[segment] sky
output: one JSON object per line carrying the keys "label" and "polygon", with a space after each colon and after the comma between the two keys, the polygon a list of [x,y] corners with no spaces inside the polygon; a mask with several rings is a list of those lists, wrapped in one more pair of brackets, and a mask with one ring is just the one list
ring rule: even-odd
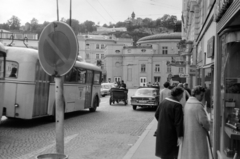
{"label": "sky", "polygon": [[[135,14],[135,18],[139,17],[144,19],[145,18],[150,18],[153,20],[160,18],[165,14],[173,15],[177,16],[178,20],[181,20],[182,4],[182,0],[72,0],[72,19],[77,19],[81,24],[87,20],[93,21],[96,24],[102,25],[105,24],[109,25],[111,21],[111,23],[115,24],[120,21],[124,22],[129,16],[130,18],[133,11]],[[51,22],[57,20],[57,0],[0,0],[0,24],[5,23],[14,15],[20,19],[21,25],[23,25],[27,22],[30,22],[33,18],[37,19],[39,24],[41,24],[45,21]],[[70,15],[70,0],[58,0],[59,12],[59,20],[62,18],[69,19]]]}

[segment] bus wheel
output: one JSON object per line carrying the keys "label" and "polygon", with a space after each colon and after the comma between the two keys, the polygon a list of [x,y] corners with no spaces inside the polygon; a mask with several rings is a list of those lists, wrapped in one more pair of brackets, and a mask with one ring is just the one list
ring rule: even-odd
{"label": "bus wheel", "polygon": [[96,97],[94,98],[93,107],[88,109],[91,111],[89,112],[95,112],[97,108],[97,103],[98,101]]}
{"label": "bus wheel", "polygon": [[135,105],[132,106],[134,111],[135,109],[136,111],[137,106]]}

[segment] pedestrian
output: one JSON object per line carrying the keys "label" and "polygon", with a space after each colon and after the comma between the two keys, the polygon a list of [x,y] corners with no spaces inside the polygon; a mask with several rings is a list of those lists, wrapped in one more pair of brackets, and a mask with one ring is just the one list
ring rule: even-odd
{"label": "pedestrian", "polygon": [[210,122],[207,116],[207,114],[201,101],[202,101],[203,97],[204,97],[205,89],[201,86],[196,86],[193,90],[192,95],[187,102],[184,108],[184,136],[182,144],[179,152],[179,156],[178,159],[208,159],[210,158],[209,154],[209,150],[210,150],[208,146],[207,137],[210,126]]}
{"label": "pedestrian", "polygon": [[120,88],[122,88],[126,89],[126,83],[125,85],[124,80],[122,80],[120,86]]}
{"label": "pedestrian", "polygon": [[184,83],[183,86],[184,88],[189,94],[191,97],[191,91],[188,87],[188,83]]}
{"label": "pedestrian", "polygon": [[180,102],[179,102],[181,99],[183,95],[183,89],[179,87],[175,87],[171,92],[171,96],[164,99],[160,104],[155,114],[155,118],[159,121],[158,122],[156,141],[156,150],[155,155],[161,158],[162,159],[177,159],[178,151],[179,147],[177,146],[181,143],[183,135],[183,115],[182,106]]}
{"label": "pedestrian", "polygon": [[[164,86],[164,89],[160,90],[159,101],[159,105],[167,96],[168,98],[171,94],[171,90],[169,89],[170,83],[169,82],[165,82],[163,86]],[[157,129],[154,134],[155,137],[157,134]]]}
{"label": "pedestrian", "polygon": [[159,104],[167,97],[171,95],[171,90],[169,89],[170,83],[169,82],[165,82],[163,86],[164,86],[164,89],[160,90],[159,100]]}
{"label": "pedestrian", "polygon": [[179,83],[178,86],[179,87],[183,89],[184,90],[183,95],[183,97],[180,102],[184,108],[186,102],[190,96],[188,92],[183,88],[183,84],[181,83]]}
{"label": "pedestrian", "polygon": [[151,82],[149,82],[147,86],[150,87],[152,86]]}

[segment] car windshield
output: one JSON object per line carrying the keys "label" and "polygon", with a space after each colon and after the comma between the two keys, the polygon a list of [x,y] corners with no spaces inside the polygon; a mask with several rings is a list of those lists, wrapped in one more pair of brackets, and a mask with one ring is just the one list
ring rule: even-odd
{"label": "car windshield", "polygon": [[110,85],[102,85],[102,88],[105,89],[111,89],[113,87]]}
{"label": "car windshield", "polygon": [[157,90],[155,89],[138,89],[135,94],[135,96],[143,96],[141,95],[148,96],[157,96]]}

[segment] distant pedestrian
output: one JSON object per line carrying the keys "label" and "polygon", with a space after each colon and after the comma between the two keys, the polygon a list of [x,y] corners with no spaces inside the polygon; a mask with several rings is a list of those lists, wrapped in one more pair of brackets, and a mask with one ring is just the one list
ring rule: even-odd
{"label": "distant pedestrian", "polygon": [[189,94],[191,97],[191,91],[188,87],[188,83],[184,83],[183,86],[184,88]]}
{"label": "distant pedestrian", "polygon": [[150,87],[152,86],[151,82],[149,82],[147,86]]}
{"label": "distant pedestrian", "polygon": [[164,89],[160,90],[159,100],[159,104],[167,97],[171,95],[171,90],[169,89],[170,83],[169,82],[165,82],[163,86],[164,86]]}
{"label": "distant pedestrian", "polygon": [[186,102],[190,96],[188,92],[183,88],[183,84],[181,83],[179,83],[178,86],[179,87],[183,89],[184,90],[183,95],[183,97],[180,102],[184,108],[184,105],[185,107]]}
{"label": "distant pedestrian", "polygon": [[207,134],[209,130],[210,124],[210,122],[207,116],[207,114],[201,101],[203,100],[205,89],[201,86],[196,86],[193,90],[192,95],[187,102],[184,108],[184,136],[182,144],[179,152],[179,156],[178,159],[208,159],[210,158],[209,153],[210,148],[209,150],[207,139]]}
{"label": "distant pedestrian", "polygon": [[158,122],[156,141],[156,150],[155,155],[161,158],[162,159],[177,159],[178,151],[179,147],[177,146],[181,143],[183,135],[183,115],[182,106],[180,102],[179,102],[181,99],[183,95],[183,89],[179,87],[175,87],[171,92],[171,96],[164,99],[160,104],[155,114],[155,118],[159,121]]}

